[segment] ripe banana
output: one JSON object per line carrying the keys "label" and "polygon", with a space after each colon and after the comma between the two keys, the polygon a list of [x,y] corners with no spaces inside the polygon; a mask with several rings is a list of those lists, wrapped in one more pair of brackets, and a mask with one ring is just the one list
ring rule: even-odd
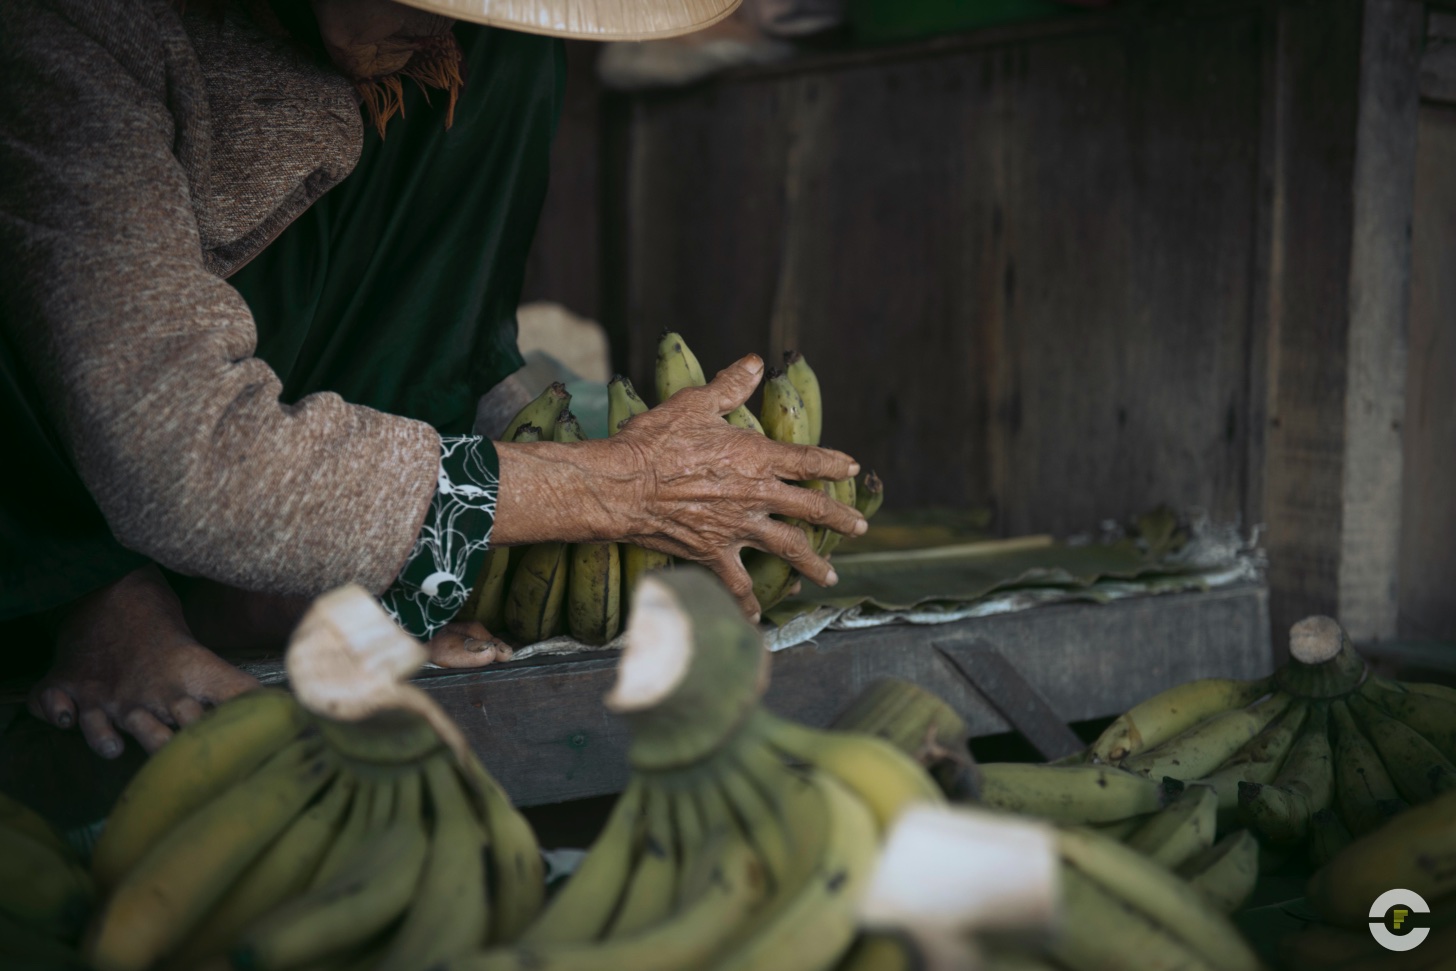
{"label": "ripe banana", "polygon": [[798,391],[783,372],[777,369],[769,369],[763,391],[761,422],[767,436],[775,441],[792,444],[810,445],[811,430],[804,403]]}
{"label": "ripe banana", "polygon": [[487,551],[474,587],[456,618],[459,621],[478,621],[489,631],[496,631],[501,629],[511,550],[507,548],[494,548]]}
{"label": "ripe banana", "polygon": [[1124,841],[1126,845],[1167,867],[1175,869],[1185,861],[1214,844],[1220,795],[1214,790],[1205,785],[1189,785],[1170,804],[1129,835]]}
{"label": "ripe banana", "polygon": [[505,604],[504,615],[507,630],[521,643],[529,644],[548,639],[560,630],[562,609],[568,586],[568,545],[563,543],[540,543],[525,548],[516,554],[518,561]]}
{"label": "ripe banana", "polygon": [[1249,681],[1209,678],[1174,686],[1140,703],[1113,721],[1088,750],[1091,761],[1116,764],[1169,740],[1209,718],[1232,709],[1242,708],[1269,693],[1272,679]]}
{"label": "ripe banana", "polygon": [[558,382],[553,384],[524,407],[508,425],[500,438],[501,441],[516,441],[516,435],[524,426],[531,425],[539,429],[542,440],[551,441],[559,417],[568,406],[571,398],[564,385]]}
{"label": "ripe banana", "polygon": [[1197,952],[1138,909],[1131,907],[1073,866],[1065,866],[1062,875],[1064,921],[1061,932],[1051,941],[1050,952],[1058,966],[1084,971],[1122,971],[1133,968],[1143,971],[1201,971],[1214,966],[1201,961]]}
{"label": "ripe banana", "polygon": [[671,568],[673,560],[670,554],[633,545],[623,544],[621,548],[621,562],[622,584],[621,603],[625,606],[630,604],[643,575],[651,571]]}
{"label": "ripe banana", "polygon": [[[1208,907],[1201,896],[1182,878],[1117,842],[1079,828],[1059,833],[1060,850],[1072,876],[1074,871],[1129,910],[1139,913],[1168,933],[1209,966],[1220,971],[1257,971],[1262,965],[1227,918]],[[1106,925],[1092,924],[1094,934],[1104,935]],[[1139,961],[1130,966],[1148,967]]]}
{"label": "ripe banana", "polygon": [[1170,795],[1161,782],[1106,766],[1052,766],[1027,763],[984,763],[978,766],[980,801],[987,806],[1036,816],[1064,823],[1106,823],[1157,811],[1165,806]]}
{"label": "ripe banana", "polygon": [[1307,888],[1308,901],[1323,918],[1334,924],[1357,927],[1369,922],[1369,908],[1377,896],[1392,888],[1411,890],[1432,903],[1456,892],[1456,792],[1448,792],[1432,801],[1409,810],[1368,835],[1349,844],[1312,877]]}
{"label": "ripe banana", "polygon": [[620,630],[621,621],[620,594],[622,589],[620,547],[615,543],[577,544],[570,547],[568,571],[569,581],[566,603],[567,626],[573,638],[585,644],[602,645],[614,639]]}
{"label": "ripe banana", "polygon": [[93,894],[90,877],[67,856],[59,855],[52,846],[38,841],[18,828],[0,826],[0,911],[28,927],[32,932],[57,940],[72,940],[82,928],[90,911]]}
{"label": "ripe banana", "polygon": [[619,374],[613,377],[608,385],[608,434],[613,435],[619,432],[629,419],[648,410],[648,406],[637,393],[630,380]]}
{"label": "ripe banana", "polygon": [[1387,771],[1374,748],[1361,732],[1344,702],[1337,700],[1330,705],[1335,729],[1334,759],[1336,800],[1342,820],[1354,836],[1358,837],[1378,827],[1389,816],[1404,806]]}
{"label": "ripe banana", "polygon": [[1456,692],[1443,686],[1395,682],[1379,677],[1370,677],[1362,687],[1361,693],[1426,738],[1448,759],[1456,760]]}
{"label": "ripe banana", "polygon": [[277,689],[259,689],[234,698],[184,729],[144,764],[119,798],[92,853],[92,872],[100,888],[116,886],[155,844],[192,813],[258,767],[305,727],[306,715],[288,692]]}
{"label": "ripe banana", "polygon": [[1443,792],[1456,788],[1456,767],[1427,739],[1405,724],[1386,714],[1357,694],[1349,697],[1347,704],[1374,746],[1401,796],[1412,804],[1426,802]]}
{"label": "ripe banana", "polygon": [[801,399],[808,424],[808,444],[817,446],[821,443],[823,422],[823,403],[819,380],[802,354],[797,351],[787,351],[784,356],[784,372],[789,381],[798,392]]}
{"label": "ripe banana", "polygon": [[683,388],[704,386],[707,382],[704,372],[696,357],[679,334],[665,330],[658,341],[655,369],[655,388],[659,403],[666,401]]}
{"label": "ripe banana", "polygon": [[1199,782],[1210,787],[1218,793],[1219,813],[1226,818],[1237,808],[1240,782],[1272,783],[1289,753],[1308,714],[1309,704],[1301,700],[1297,700],[1219,767]]}
{"label": "ripe banana", "polygon": [[253,775],[237,781],[232,788],[169,829],[115,887],[88,940],[87,956],[99,971],[143,971],[182,941],[267,845],[273,841],[332,778],[337,770],[336,760],[317,743],[299,741],[278,752]]}
{"label": "ripe banana", "polygon": [[1258,841],[1249,830],[1242,829],[1229,834],[1207,849],[1184,862],[1176,871],[1214,907],[1222,913],[1231,914],[1242,908],[1255,889],[1260,873]]}
{"label": "ripe banana", "polygon": [[1282,692],[1275,692],[1267,697],[1247,707],[1223,712],[1206,720],[1153,748],[1126,760],[1122,764],[1128,771],[1158,779],[1169,777],[1190,781],[1200,778],[1215,770],[1258,734],[1289,705],[1292,699]]}
{"label": "ripe banana", "polygon": [[1305,725],[1270,786],[1256,781],[1239,783],[1238,798],[1241,818],[1265,838],[1276,843],[1291,843],[1305,837],[1312,814],[1329,806],[1333,795],[1334,775],[1333,756],[1328,733],[1328,706],[1317,702],[1312,706]]}

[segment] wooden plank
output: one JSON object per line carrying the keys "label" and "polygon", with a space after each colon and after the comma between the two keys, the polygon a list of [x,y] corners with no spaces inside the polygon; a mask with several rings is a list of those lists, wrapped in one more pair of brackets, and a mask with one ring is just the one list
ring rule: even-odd
{"label": "wooden plank", "polygon": [[1422,57],[1420,83],[1421,97],[1427,100],[1449,104],[1456,104],[1456,12],[1443,12],[1432,10],[1429,15],[1425,48]]}
{"label": "wooden plank", "polygon": [[1413,251],[1407,395],[1403,426],[1405,462],[1401,544],[1400,595],[1400,635],[1412,639],[1439,639],[1456,642],[1456,597],[1452,593],[1452,578],[1456,576],[1456,419],[1452,388],[1456,388],[1456,105],[1428,105],[1421,111],[1412,240]]}
{"label": "wooden plank", "polygon": [[[936,645],[956,651],[990,645],[1004,657],[1063,720],[1071,722],[1115,713],[1174,683],[1205,676],[1255,677],[1271,669],[1266,592],[1254,585],[1211,592],[1128,599],[1107,605],[1067,604],[944,625],[892,627],[824,634],[815,642],[775,654],[767,704],[771,709],[813,725],[826,725],[864,686],[881,677],[907,678],[938,692],[965,716],[974,736],[1010,730],[995,707],[1006,699],[983,697],[952,667]],[[432,672],[418,681],[456,719],[487,767],[521,805],[538,805],[618,791],[626,778],[627,729],[621,720],[606,712],[600,703],[614,676],[614,657],[593,657],[503,665],[477,672]],[[103,762],[89,754],[77,732],[59,732],[25,715],[11,725],[0,748],[0,790],[19,795],[69,826],[99,819],[141,760],[133,746],[119,762]]]}

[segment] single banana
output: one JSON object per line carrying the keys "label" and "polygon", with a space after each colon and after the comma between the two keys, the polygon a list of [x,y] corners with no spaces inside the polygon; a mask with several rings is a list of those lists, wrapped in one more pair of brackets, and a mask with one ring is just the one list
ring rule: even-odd
{"label": "single banana", "polygon": [[206,960],[226,953],[246,928],[282,903],[306,891],[345,816],[354,794],[355,782],[346,775],[340,775],[316,802],[296,818],[288,827],[253,863],[200,922],[191,936],[168,960],[167,966],[182,971],[202,966]]}
{"label": "single banana", "polygon": [[856,508],[866,520],[872,519],[880,508],[884,500],[884,488],[882,480],[873,470],[865,470],[856,482],[855,501]]}
{"label": "single banana", "polygon": [[1331,703],[1331,712],[1336,729],[1334,753],[1336,803],[1343,821],[1353,835],[1358,837],[1378,827],[1401,803],[1393,782],[1373,746],[1360,731],[1345,703],[1338,700]]}
{"label": "single banana", "polygon": [[[1212,968],[1222,971],[1257,971],[1262,964],[1227,918],[1209,907],[1200,895],[1183,879],[1118,842],[1084,830],[1072,829],[1059,832],[1060,851],[1067,864],[1110,896],[1164,929]],[[1105,928],[1098,926],[1094,933],[1107,933]]]}
{"label": "single banana", "polygon": [[491,940],[498,944],[514,943],[541,913],[545,896],[545,866],[535,833],[526,819],[511,803],[506,793],[477,760],[470,758],[459,766],[480,802],[479,821],[488,835],[493,917],[491,923]]}
{"label": "single banana", "polygon": [[374,782],[349,778],[351,793],[346,814],[309,881],[309,888],[314,889],[331,881],[355,857],[367,852],[367,841],[369,837],[370,810],[373,797]]}
{"label": "single banana", "polygon": [[1174,686],[1140,703],[1113,721],[1088,750],[1092,761],[1116,764],[1150,749],[1223,712],[1242,708],[1270,692],[1272,679],[1250,681],[1216,678],[1208,678]]}
{"label": "single banana", "polygon": [[1226,818],[1239,807],[1239,783],[1250,782],[1265,784],[1272,782],[1292,749],[1307,716],[1310,705],[1302,700],[1297,700],[1225,762],[1199,782],[1214,789],[1218,795],[1218,810]]}
{"label": "single banana", "polygon": [[[730,763],[717,778],[731,811],[740,822],[746,837],[756,852],[772,888],[784,885],[788,876],[788,862],[793,855],[787,833],[781,822],[782,808],[774,791],[755,782],[753,775],[735,754],[728,757]],[[760,750],[759,755],[768,754]]]}
{"label": "single banana", "polygon": [[1219,794],[1211,788],[1203,785],[1189,785],[1168,806],[1153,816],[1124,840],[1127,846],[1170,868],[1176,868],[1190,858],[1213,845],[1217,826]]}
{"label": "single banana", "polygon": [[658,341],[655,371],[655,388],[659,403],[667,401],[676,392],[688,387],[700,387],[707,383],[703,370],[696,357],[679,334],[665,330]]}
{"label": "single banana", "polygon": [[404,913],[417,889],[429,844],[421,818],[392,820],[370,839],[370,853],[353,858],[330,882],[284,905],[245,933],[230,954],[234,966],[252,971],[279,971],[301,968],[347,951],[372,938]]}
{"label": "single banana", "polygon": [[1381,894],[1394,887],[1409,890],[1434,903],[1456,892],[1456,792],[1448,792],[1432,801],[1404,812],[1398,821],[1392,821],[1346,846],[1312,877],[1305,892],[1310,903],[1323,919],[1335,924],[1357,927],[1368,924],[1370,904]]}
{"label": "single banana", "polygon": [[630,380],[621,374],[613,376],[608,385],[608,435],[616,435],[629,419],[648,410],[648,406],[637,393]]}
{"label": "single banana", "polygon": [[1215,966],[1202,960],[1196,951],[1138,909],[1126,906],[1122,900],[1072,866],[1064,866],[1061,879],[1064,917],[1061,932],[1051,941],[1050,952],[1058,966],[1084,971],[1124,971],[1135,968],[1139,971],[1204,971]]}
{"label": "single banana", "polygon": [[306,727],[306,713],[285,690],[266,688],[245,693],[216,708],[177,733],[167,745],[148,760],[119,797],[92,852],[92,873],[101,888],[113,888],[158,841],[190,815],[256,769]]}
{"label": "single banana", "polygon": [[87,956],[99,971],[142,971],[182,942],[243,872],[325,786],[337,772],[336,760],[319,744],[301,741],[285,747],[258,770],[171,828],[116,886],[88,939]]}
{"label": "single banana", "polygon": [[1265,838],[1276,843],[1291,843],[1305,837],[1312,814],[1329,806],[1332,798],[1334,778],[1333,757],[1328,731],[1328,706],[1322,703],[1314,704],[1299,737],[1270,785],[1257,781],[1241,782],[1238,788],[1240,817]]}
{"label": "single banana", "polygon": [[[855,483],[853,478],[829,482],[827,491],[831,498],[851,508],[856,508]],[[817,549],[818,554],[827,558],[837,548],[843,538],[842,534],[827,528],[819,529],[821,536]]]}
{"label": "single banana", "polygon": [[626,608],[630,604],[643,575],[651,571],[671,568],[673,560],[670,554],[629,544],[621,544],[621,555],[622,589],[620,603]]}
{"label": "single banana", "polygon": [[1065,823],[1107,823],[1161,810],[1170,796],[1161,782],[1106,766],[1049,766],[1026,763],[985,763],[978,766],[980,801],[989,807],[1027,814]]}
{"label": "single banana", "polygon": [[498,547],[487,551],[472,592],[456,617],[456,621],[478,621],[489,631],[497,631],[502,629],[504,607],[511,552],[510,548]]}
{"label": "single banana", "polygon": [[789,351],[784,354],[785,363],[784,372],[789,381],[798,392],[801,399],[808,424],[808,444],[818,446],[822,440],[823,412],[822,394],[818,378],[802,354],[797,351]]}
{"label": "single banana", "polygon": [[1310,814],[1308,826],[1308,858],[1311,865],[1317,868],[1324,866],[1353,841],[1353,837],[1332,808],[1325,808]]}
{"label": "single banana", "polygon": [[20,829],[0,826],[0,911],[30,928],[32,932],[58,940],[73,940],[82,928],[89,914],[93,897],[90,877],[67,856],[59,855],[51,845],[37,841]]}
{"label": "single banana", "polygon": [[433,825],[423,869],[407,913],[379,957],[376,971],[413,971],[482,948],[487,941],[490,906],[487,896],[486,854],[488,842],[453,766],[454,753],[442,752],[432,757],[421,769],[429,796]]}
{"label": "single banana", "polygon": [[1361,688],[1361,693],[1426,738],[1447,758],[1456,761],[1456,692],[1443,686],[1403,683],[1371,676]]}
{"label": "single banana", "polygon": [[510,584],[504,610],[506,628],[521,644],[529,644],[548,639],[559,631],[569,580],[568,544],[552,542],[532,545],[518,551],[515,555],[518,563]]}
{"label": "single banana", "polygon": [[614,639],[621,629],[621,567],[620,546],[615,543],[575,544],[569,549],[568,588],[566,599],[567,628],[574,639],[586,644],[603,645]]}
{"label": "single banana", "polygon": [[740,405],[725,416],[725,420],[731,425],[752,432],[762,435],[765,431],[761,423],[745,405]]}
{"label": "single banana", "polygon": [[1232,914],[1243,907],[1255,889],[1260,873],[1258,841],[1249,830],[1240,829],[1224,837],[1207,849],[1184,862],[1176,871],[1215,908],[1225,914]]}
{"label": "single banana", "polygon": [[879,839],[874,815],[861,800],[827,773],[813,772],[809,781],[820,795],[819,809],[813,816],[796,820],[797,825],[825,828],[824,854],[816,860],[807,879],[795,886],[780,888],[766,908],[770,916],[751,933],[705,966],[715,971],[818,971],[832,968],[851,946],[857,933],[855,913],[859,895],[868,881],[878,853]]}
{"label": "single banana", "polygon": [[1412,804],[1426,802],[1443,792],[1456,788],[1456,767],[1427,739],[1404,723],[1386,714],[1357,694],[1350,697],[1347,703],[1377,751],[1401,796]]}
{"label": "single banana", "polygon": [[551,441],[559,417],[569,405],[571,398],[564,384],[554,383],[524,407],[507,426],[500,438],[501,441],[511,442],[517,440],[516,435],[524,426],[531,425],[539,429],[542,440]]}
{"label": "single banana", "polygon": [[585,944],[597,939],[608,926],[630,875],[634,847],[642,831],[645,787],[639,779],[634,779],[618,799],[601,833],[593,843],[578,868],[520,937],[519,944],[533,948],[567,944]]}
{"label": "single banana", "polygon": [[916,803],[945,803],[944,794],[923,767],[889,743],[873,736],[859,733],[817,731],[787,720],[765,715],[764,731],[769,743],[787,755],[828,773],[857,796],[870,810],[882,835],[904,809]]}
{"label": "single banana", "polygon": [[810,445],[811,431],[804,403],[798,391],[781,370],[769,369],[764,386],[761,416],[761,423],[767,436],[775,441],[799,445]]}
{"label": "single banana", "polygon": [[8,829],[19,832],[46,847],[59,856],[73,862],[77,860],[77,854],[47,820],[23,803],[0,792],[0,829]]}
{"label": "single banana", "polygon": [[1283,692],[1276,692],[1250,706],[1220,713],[1198,724],[1152,749],[1123,761],[1122,766],[1129,771],[1155,779],[1170,777],[1188,781],[1199,779],[1215,770],[1258,734],[1291,703],[1291,697]]}
{"label": "single banana", "polygon": [[[804,445],[809,444],[809,424],[799,393],[781,370],[769,369],[763,393],[762,422],[765,433],[775,441]],[[743,553],[744,566],[753,582],[753,591],[761,609],[766,611],[781,601],[797,577],[797,573],[789,563],[774,555],[750,548]],[[821,528],[794,520],[790,523],[803,529],[812,547],[817,550],[822,541]],[[811,486],[828,490],[828,484],[816,481]]]}
{"label": "single banana", "polygon": [[645,793],[645,829],[636,861],[622,897],[620,906],[607,933],[607,939],[636,935],[666,919],[673,911],[678,877],[678,835],[675,830],[673,805],[670,795],[659,787],[650,786]]}

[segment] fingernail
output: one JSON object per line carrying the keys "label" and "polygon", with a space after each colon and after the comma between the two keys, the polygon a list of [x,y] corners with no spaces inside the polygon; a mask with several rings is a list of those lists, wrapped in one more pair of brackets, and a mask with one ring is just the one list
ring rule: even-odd
{"label": "fingernail", "polygon": [[826,582],[826,586],[834,586],[840,581],[836,571],[835,572],[832,568],[827,575]]}
{"label": "fingernail", "polygon": [[757,374],[763,370],[764,364],[761,358],[754,355],[747,363],[747,367],[750,373]]}
{"label": "fingernail", "polygon": [[71,727],[73,723],[73,717],[71,713],[66,711],[62,711],[57,715],[55,720],[58,727],[63,729],[67,729]]}
{"label": "fingernail", "polygon": [[755,612],[751,618],[752,623],[756,624],[760,622],[761,618],[761,613]]}
{"label": "fingernail", "polygon": [[849,470],[849,476],[853,477],[858,475],[860,471],[860,467],[858,463],[852,463]]}
{"label": "fingernail", "polygon": [[115,758],[121,754],[122,748],[122,744],[119,740],[109,739],[101,743],[100,750],[100,755],[104,758],[110,759]]}
{"label": "fingernail", "polygon": [[493,647],[493,643],[473,638],[466,638],[463,643],[463,647],[467,652],[480,653]]}
{"label": "fingernail", "polygon": [[867,532],[868,528],[868,521],[861,519],[857,521],[855,526],[853,536],[860,536]]}

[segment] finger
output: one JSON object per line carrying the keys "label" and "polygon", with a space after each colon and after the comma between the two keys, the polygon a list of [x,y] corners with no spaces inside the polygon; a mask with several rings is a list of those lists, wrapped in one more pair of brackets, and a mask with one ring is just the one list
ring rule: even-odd
{"label": "finger", "polygon": [[761,615],[760,606],[753,592],[753,582],[744,568],[735,550],[708,564],[719,577],[749,619],[756,623]]}
{"label": "finger", "polygon": [[100,709],[92,708],[81,711],[79,718],[80,729],[89,746],[102,758],[113,759],[119,756],[124,748],[124,742],[113,726],[109,717]]}
{"label": "finger", "polygon": [[76,720],[75,705],[69,694],[57,687],[48,687],[32,695],[29,706],[33,715],[52,724],[59,729],[68,729],[74,725]]}
{"label": "finger", "polygon": [[831,586],[838,582],[838,578],[827,560],[817,555],[802,529],[777,520],[765,519],[758,530],[756,546],[785,560],[803,575],[820,586]]}
{"label": "finger", "polygon": [[726,415],[742,405],[752,396],[764,373],[764,362],[755,354],[750,354],[721,371],[705,386],[706,396],[719,416]]}
{"label": "finger", "polygon": [[150,712],[137,707],[125,715],[121,721],[122,728],[136,739],[148,753],[154,753],[166,744],[172,737],[172,731]]}
{"label": "finger", "polygon": [[799,595],[802,590],[802,584],[801,580],[795,580],[788,589],[786,596],[791,598]]}
{"label": "finger", "polygon": [[820,479],[837,481],[857,476],[861,467],[851,456],[838,451],[809,446],[795,445],[764,440],[763,446],[772,449],[771,461],[779,478],[793,480]]}
{"label": "finger", "polygon": [[172,718],[178,727],[185,727],[200,718],[204,713],[204,709],[200,702],[189,696],[174,702],[169,707]]}
{"label": "finger", "polygon": [[814,524],[824,526],[844,535],[855,536],[862,534],[868,527],[863,515],[853,508],[833,499],[821,490],[798,487],[780,483],[771,490],[766,501],[770,511],[787,517],[801,519]]}

